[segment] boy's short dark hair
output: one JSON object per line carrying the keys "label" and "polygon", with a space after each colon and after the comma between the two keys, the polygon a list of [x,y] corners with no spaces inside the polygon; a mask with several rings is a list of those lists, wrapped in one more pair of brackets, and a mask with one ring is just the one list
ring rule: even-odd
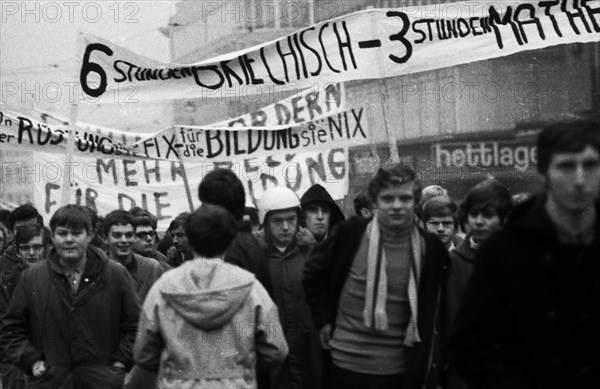
{"label": "boy's short dark hair", "polygon": [[129,213],[133,216],[134,220],[134,227],[136,228],[139,226],[148,226],[155,230],[156,230],[158,221],[157,218],[148,211],[140,207],[134,207],[129,210]]}
{"label": "boy's short dark hair", "polygon": [[354,200],[354,204],[355,214],[360,216],[361,214],[360,210],[364,208],[371,209],[373,208],[374,201],[370,196],[368,190],[367,190],[362,189],[357,195]]}
{"label": "boy's short dark hair", "polygon": [[171,232],[181,227],[185,229],[185,225],[187,221],[190,216],[190,212],[182,212],[173,219],[169,225],[167,229],[167,232]]}
{"label": "boy's short dark hair", "polygon": [[203,204],[200,208],[190,215],[185,224],[185,231],[189,244],[196,253],[202,257],[211,258],[215,257],[224,253],[235,237],[236,233],[236,222],[230,212],[223,207],[211,204]]}
{"label": "boy's short dark hair", "polygon": [[77,230],[83,229],[89,234],[93,232],[89,211],[84,207],[79,205],[69,204],[58,209],[50,219],[50,228],[53,234],[57,227],[62,227]]}
{"label": "boy's short dark hair", "polygon": [[204,178],[198,187],[198,196],[203,203],[219,205],[223,207],[230,212],[236,220],[242,220],[244,217],[244,211],[246,207],[246,192],[242,183],[236,174],[228,169],[215,169],[208,173]]}
{"label": "boy's short dark hair", "polygon": [[373,179],[370,183],[368,189],[369,194],[374,201],[376,201],[378,194],[384,189],[389,187],[407,183],[414,182],[413,192],[415,199],[415,204],[419,204],[421,197],[421,184],[412,168],[405,164],[400,163],[388,168],[380,168]]}
{"label": "boy's short dark hair", "polygon": [[43,245],[46,246],[50,243],[50,237],[46,229],[38,225],[26,225],[17,227],[14,241],[17,248],[22,244],[29,242],[33,237],[41,236]]}
{"label": "boy's short dark hair", "polygon": [[458,207],[456,203],[451,199],[447,196],[438,196],[432,198],[425,202],[422,206],[422,220],[426,223],[430,219],[434,217],[445,217],[452,216],[456,227],[458,224],[458,217],[457,213]]}
{"label": "boy's short dark hair", "polygon": [[11,212],[9,222],[10,223],[9,228],[14,231],[15,222],[30,220],[35,218],[40,226],[43,226],[43,218],[35,207],[29,204],[25,204],[16,208]]}
{"label": "boy's short dark hair", "polygon": [[495,211],[503,222],[513,206],[512,201],[512,197],[508,188],[496,179],[488,179],[477,184],[469,190],[467,196],[461,206],[461,212],[464,221],[470,212],[482,210],[487,208]]}
{"label": "boy's short dark hair", "polygon": [[542,130],[538,137],[537,144],[537,152],[538,158],[537,169],[541,174],[545,174],[549,167],[553,154],[557,153],[572,152],[581,152],[589,145],[600,153],[600,122],[586,119],[579,119],[575,120],[558,122],[548,126]]}
{"label": "boy's short dark hair", "polygon": [[125,225],[130,224],[133,228],[134,224],[133,222],[133,218],[127,211],[119,210],[115,210],[106,215],[102,224],[102,228],[103,230],[104,236],[108,236],[108,233],[113,225]]}
{"label": "boy's short dark hair", "polygon": [[135,230],[139,227],[149,227],[153,229],[153,230],[157,229],[154,226],[153,221],[150,217],[144,216],[134,216],[132,220],[133,220],[133,226]]}
{"label": "boy's short dark hair", "polygon": [[198,189],[198,195],[201,202],[218,205],[223,207],[232,213],[236,220],[242,220],[245,209],[245,190],[241,181],[234,172],[228,169],[215,169],[208,173],[201,182]]}

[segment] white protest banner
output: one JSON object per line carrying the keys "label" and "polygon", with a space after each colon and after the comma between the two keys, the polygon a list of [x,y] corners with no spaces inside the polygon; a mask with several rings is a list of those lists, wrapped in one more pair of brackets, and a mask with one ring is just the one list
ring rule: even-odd
{"label": "white protest banner", "polygon": [[[346,92],[343,84],[333,83],[326,83],[322,85],[316,85],[293,94],[275,103],[260,108],[253,112],[248,113],[216,123],[203,125],[207,127],[225,129],[232,127],[239,129],[250,129],[261,127],[268,129],[285,129],[292,125],[296,125],[325,118],[343,112],[346,108]],[[121,136],[128,134],[141,138],[149,134],[141,133],[126,132],[90,123],[78,121],[76,126],[89,132],[93,132],[113,139],[115,135]],[[69,125],[69,118],[36,108],[34,110],[40,121],[45,124],[64,127]],[[122,140],[122,144],[127,144],[131,137]]]}
{"label": "white protest banner", "polygon": [[484,1],[436,4],[432,14],[428,5],[386,9],[369,9],[316,24],[274,41],[193,64],[168,64],[143,57],[103,39],[80,33],[80,81],[86,102],[105,103],[120,101],[125,97],[139,101],[148,100],[237,96],[268,92],[272,89],[304,88],[318,83],[392,77],[509,55],[522,51],[578,42],[600,42],[600,0],[564,1],[518,1],[504,2]]}
{"label": "white protest banner", "polygon": [[[274,186],[287,186],[300,196],[311,186],[318,183],[324,186],[335,200],[342,199],[348,193],[348,149],[327,150],[293,154],[271,155],[259,158],[221,162],[182,164],[178,162],[124,159],[98,159],[75,156],[72,163],[71,202],[91,207],[102,215],[116,209],[128,210],[134,206],[140,206],[157,216],[160,230],[166,230],[172,218],[182,212],[190,211],[200,205],[197,195],[197,188],[205,174],[216,168],[227,168],[232,170],[244,184],[247,196],[246,203],[253,206],[267,188]],[[25,169],[15,169],[15,174],[26,174],[34,179],[34,205],[45,218],[50,218],[60,205],[64,168],[64,157],[58,157],[54,154],[35,153],[34,162]]]}
{"label": "white protest banner", "polygon": [[321,85],[316,85],[279,101],[249,113],[217,123],[204,126],[219,129],[232,127],[236,129],[254,129],[262,127],[266,129],[286,129],[291,126],[305,124],[339,114],[346,110],[346,96],[344,84],[326,83]]}
{"label": "white protest banner", "polygon": [[[67,140],[71,132],[69,128],[47,124],[30,116],[12,112],[0,110],[0,142],[3,146],[50,153],[65,154],[67,146]],[[81,156],[112,157],[118,157],[145,158],[145,156],[138,155],[131,149],[136,142],[143,140],[142,136],[148,137],[148,134],[130,133],[122,131],[106,129],[102,130],[95,125],[87,129],[81,128],[75,132],[75,142],[74,153]]]}
{"label": "white protest banner", "polygon": [[343,85],[330,83],[319,89],[307,89],[300,93],[247,114],[221,122],[204,126],[178,126],[164,130],[133,145],[130,149],[132,153],[154,159],[179,160],[187,162],[202,161],[270,155],[279,152],[299,152],[325,149],[370,143],[371,135],[366,126],[366,116],[363,108],[346,109],[346,97]]}
{"label": "white protest banner", "polygon": [[217,129],[209,127],[178,127],[162,131],[137,143],[130,148],[132,154],[152,159],[179,160],[187,162],[221,160],[232,158],[245,158],[255,156],[262,156],[277,153],[291,153],[367,144],[371,142],[371,134],[367,127],[363,108],[353,108],[334,115],[304,124],[277,130],[259,129],[238,130],[234,127]]}
{"label": "white protest banner", "polygon": [[[71,194],[71,203],[89,206],[102,216],[115,209],[129,209],[134,206],[140,206],[154,214],[159,219],[159,228],[166,229],[171,219],[181,212],[187,211],[199,205],[196,194],[197,186],[190,188],[184,166],[177,162],[118,159],[97,159],[75,156],[72,161]],[[60,206],[65,159],[54,154],[34,153],[35,163],[27,167],[28,175],[34,176],[34,205],[45,218],[49,218]]]}
{"label": "white protest banner", "polygon": [[[88,133],[103,136],[107,138],[114,143],[125,145],[132,144],[144,138],[148,137],[148,133],[125,131],[107,127],[82,121],[76,121],[76,127],[83,130]],[[69,118],[57,114],[35,108],[34,111],[39,117],[39,121],[52,126],[60,128],[69,126]]]}
{"label": "white protest banner", "polygon": [[334,200],[344,199],[348,192],[348,148],[336,148],[327,150],[307,151],[296,153],[278,153],[243,159],[233,159],[228,161],[203,164],[203,170],[211,171],[214,167],[232,169],[242,181],[245,187],[248,205],[254,205],[265,190],[273,186],[285,186],[296,192],[300,198],[313,184],[320,184],[330,193]]}
{"label": "white protest banner", "polygon": [[[328,84],[322,91],[308,90],[300,94],[262,108],[254,112],[219,123],[201,127],[171,127],[153,134],[130,133],[85,123],[78,123],[74,148],[74,155],[101,158],[126,158],[194,162],[228,160],[232,158],[249,158],[284,153],[329,149],[370,143],[371,134],[366,126],[366,116],[363,108],[344,109],[346,100],[343,87],[338,84]],[[66,149],[66,139],[71,131],[67,128],[52,126],[24,115],[0,111],[0,142],[10,146],[62,154]]]}

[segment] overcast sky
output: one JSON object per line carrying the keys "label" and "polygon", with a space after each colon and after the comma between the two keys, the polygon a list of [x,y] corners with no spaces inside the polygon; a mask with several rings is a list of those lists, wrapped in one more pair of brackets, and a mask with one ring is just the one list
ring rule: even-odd
{"label": "overcast sky", "polygon": [[81,31],[96,35],[128,48],[137,53],[162,61],[170,61],[168,39],[158,31],[157,27],[166,26],[175,1],[167,0],[141,1],[121,1],[109,0],[87,1],[16,1],[4,0],[0,2],[1,10],[0,37],[0,77],[23,73],[34,72],[56,67],[75,68],[76,32]]}
{"label": "overcast sky", "polygon": [[[76,50],[77,33],[81,31],[98,36],[145,56],[164,62],[170,62],[169,40],[157,29],[167,25],[174,8],[175,0],[131,1],[103,0],[91,1],[22,1],[0,0],[0,62],[1,106],[26,114],[32,114],[34,108],[57,114],[68,115],[70,95],[73,89],[69,85],[78,80],[81,59]],[[160,112],[153,112],[160,120],[151,117],[141,105],[114,110],[108,114],[104,113],[106,107],[93,105],[80,107],[79,118],[94,120],[99,125],[114,125],[122,129],[130,129],[132,123],[154,123],[148,130],[171,122],[171,117]]]}

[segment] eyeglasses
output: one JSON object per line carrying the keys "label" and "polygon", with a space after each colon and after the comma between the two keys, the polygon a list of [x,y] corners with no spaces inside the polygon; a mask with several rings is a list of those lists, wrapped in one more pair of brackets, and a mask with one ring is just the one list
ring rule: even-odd
{"label": "eyeglasses", "polygon": [[131,239],[133,238],[135,234],[132,232],[128,232],[124,233],[120,232],[112,232],[111,235],[111,237],[116,239],[120,239],[124,236],[127,239]]}
{"label": "eyeglasses", "polygon": [[44,249],[44,245],[40,244],[34,244],[30,245],[18,245],[19,251],[25,252],[29,252],[32,250],[36,252],[38,252]]}
{"label": "eyeglasses", "polygon": [[140,239],[145,239],[148,237],[153,238],[156,236],[156,232],[153,230],[149,230],[151,231],[141,231],[136,233],[137,237]]}

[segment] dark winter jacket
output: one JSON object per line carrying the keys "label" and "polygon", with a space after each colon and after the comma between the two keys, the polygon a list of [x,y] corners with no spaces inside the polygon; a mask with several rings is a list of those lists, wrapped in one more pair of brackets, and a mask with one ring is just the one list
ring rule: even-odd
{"label": "dark winter jacket", "polygon": [[149,258],[154,259],[159,262],[160,265],[163,270],[163,272],[165,272],[172,269],[172,267],[168,264],[168,260],[167,256],[163,254],[159,251],[154,249],[152,249],[144,252],[140,251],[135,251],[136,254]]}
{"label": "dark winter jacket", "polygon": [[320,203],[329,206],[331,210],[330,218],[329,231],[330,231],[341,222],[345,220],[344,214],[324,187],[318,184],[315,184],[308,189],[301,198],[301,206],[302,210],[305,210],[307,205],[311,203]]}
{"label": "dark winter jacket", "polygon": [[158,261],[154,259],[146,257],[133,253],[133,259],[125,266],[132,278],[134,285],[140,304],[142,304],[145,299],[148,292],[152,286],[160,277],[164,273],[163,269]]}
{"label": "dark winter jacket", "polygon": [[0,278],[1,282],[1,286],[9,300],[12,295],[17,284],[21,276],[21,273],[29,267],[27,263],[19,259],[19,262],[15,264],[7,271],[1,274]]}
{"label": "dark winter jacket", "polygon": [[[425,253],[418,294],[418,326],[421,342],[410,348],[407,354],[405,377],[406,389],[436,388],[440,365],[439,334],[443,329],[442,300],[442,287],[446,280],[449,259],[446,249],[437,237],[419,229],[425,241]],[[326,323],[335,327],[339,299],[363,235],[370,220],[357,217],[352,217],[337,227],[329,237],[314,248],[310,260],[305,267],[303,283],[308,303],[311,307],[317,327],[322,328]]]}
{"label": "dark winter jacket", "polygon": [[[457,315],[458,310],[462,302],[466,288],[473,272],[475,261],[476,251],[471,248],[470,241],[470,235],[458,245],[456,249],[450,252],[450,266],[448,278],[444,293],[445,299],[445,304],[444,311],[446,327],[445,333],[447,336],[453,331],[453,325]],[[444,373],[445,389],[465,389],[469,386],[445,363],[444,368]]]}
{"label": "dark winter jacket", "polygon": [[446,300],[447,330],[451,331],[452,325],[464,295],[465,290],[472,275],[474,266],[476,252],[470,247],[470,237],[467,237],[457,248],[449,253],[450,263],[447,285],[445,293]]}
{"label": "dark winter jacket", "polygon": [[[28,268],[28,264],[15,255],[14,245],[11,245],[1,260],[2,264],[0,267],[5,270],[0,273],[0,320],[7,311],[9,306],[11,297],[23,271]],[[2,377],[2,382],[5,388],[18,389],[25,386],[23,373],[10,362],[0,347],[0,373]]]}
{"label": "dark winter jacket", "polygon": [[270,244],[266,252],[273,290],[272,297],[279,310],[279,316],[289,348],[289,356],[285,363],[274,375],[272,389],[319,389],[321,380],[322,352],[318,337],[318,331],[313,320],[310,308],[306,302],[304,291],[302,285],[303,269],[309,258],[309,249],[298,246],[294,241],[283,253]]}
{"label": "dark winter jacket", "polygon": [[187,260],[191,258],[190,254],[186,253],[182,253],[174,246],[172,246],[168,249],[167,254],[167,264],[172,268],[177,268]]}
{"label": "dark winter jacket", "polygon": [[265,255],[265,244],[258,239],[250,232],[243,230],[245,224],[241,223],[238,226],[238,230],[234,239],[226,251],[224,257],[225,262],[238,266],[254,274],[256,278],[265,288],[270,295],[272,295],[272,288],[267,261]]}
{"label": "dark winter jacket", "polygon": [[[2,275],[2,281],[0,287],[0,320],[7,311],[9,306],[11,297],[18,282],[24,270],[26,270],[29,266],[26,262],[21,261],[8,272]],[[8,389],[20,389],[25,388],[25,378],[23,372],[8,360],[0,347],[0,374],[2,378],[2,387]]]}
{"label": "dark winter jacket", "polygon": [[498,389],[579,389],[597,387],[600,382],[600,226],[597,218],[595,240],[592,246],[564,244],[559,241],[554,225],[545,211],[543,197],[536,197],[522,204],[514,210],[504,229],[488,239],[479,250],[473,274],[455,323],[456,329],[447,346],[451,364],[473,388]]}
{"label": "dark winter jacket", "polygon": [[[131,277],[123,266],[109,259],[98,249],[88,246],[87,259],[78,292],[73,295],[68,280],[60,270],[56,253],[52,249],[48,260],[34,264],[24,272],[14,293],[7,313],[2,322],[0,343],[9,358],[28,375],[27,380],[31,388],[48,389],[96,389],[121,388],[125,372],[110,365],[117,361],[128,367],[132,365],[132,351],[140,308]],[[32,378],[31,367],[38,360],[45,360],[49,370],[40,378]]]}
{"label": "dark winter jacket", "polygon": [[5,275],[9,273],[17,266],[24,262],[16,255],[15,246],[14,244],[7,248],[0,256],[0,275]]}
{"label": "dark winter jacket", "polygon": [[[0,286],[0,321],[4,315],[7,311],[10,303],[10,300],[14,292],[14,290],[20,279],[22,274],[29,266],[26,262],[22,261],[13,267],[11,271],[2,274]],[[0,361],[3,360],[3,352],[0,348]]]}

